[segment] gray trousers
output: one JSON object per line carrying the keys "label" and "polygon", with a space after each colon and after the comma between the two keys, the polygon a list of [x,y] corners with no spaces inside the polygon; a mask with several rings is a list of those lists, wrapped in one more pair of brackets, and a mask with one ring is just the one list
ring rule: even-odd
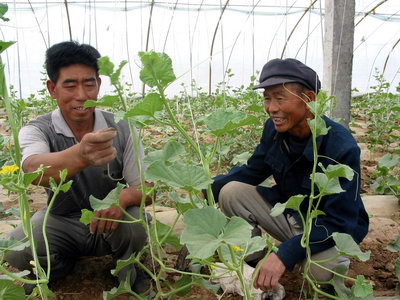
{"label": "gray trousers", "polygon": [[[220,207],[223,213],[228,216],[239,216],[255,227],[259,226],[277,240],[283,242],[293,237],[302,233],[302,228],[296,222],[294,218],[290,216],[280,215],[274,218],[270,214],[272,207],[257,191],[255,186],[236,181],[232,181],[225,185],[220,191],[219,200]],[[310,274],[313,279],[320,281],[329,281],[333,276],[331,272],[322,269],[317,266],[312,265],[310,269]],[[334,260],[321,265],[331,270],[340,265],[346,265],[347,268],[350,262],[347,257],[341,256]],[[333,247],[324,251],[317,253],[312,256],[312,260],[321,260],[330,258],[336,256],[338,251]]]}
{"label": "gray trousers", "polygon": [[[89,233],[89,227],[80,222],[78,218],[71,218],[50,214],[46,226],[46,234],[49,242],[51,270],[50,281],[61,279],[68,275],[73,268],[77,259],[82,256],[100,256],[112,254],[115,260],[120,259],[127,259],[134,253],[142,249],[146,242],[147,236],[144,228],[141,223],[120,223],[115,231],[98,235]],[[47,265],[47,258],[44,240],[42,230],[42,226],[46,208],[35,213],[31,220],[33,224],[33,233],[36,243],[36,249],[40,264],[46,271]],[[18,251],[8,252],[5,256],[5,260],[12,266],[22,270],[32,270],[30,263],[33,259],[31,247]],[[132,286],[136,278],[136,271],[133,264],[126,267],[119,272],[118,277],[120,281],[125,279],[127,271],[131,269],[131,284]],[[21,226],[19,226],[8,235],[18,240],[25,239],[25,235]],[[127,209],[128,213],[134,217],[138,218],[140,208],[131,206]]]}

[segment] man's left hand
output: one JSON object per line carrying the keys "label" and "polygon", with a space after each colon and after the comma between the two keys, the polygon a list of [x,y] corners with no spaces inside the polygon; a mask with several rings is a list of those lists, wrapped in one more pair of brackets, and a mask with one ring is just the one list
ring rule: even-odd
{"label": "man's left hand", "polygon": [[[119,223],[119,222],[108,221],[104,220],[92,219],[91,223],[90,224],[90,232],[93,234],[97,234],[108,233],[113,231],[118,227]],[[94,213],[94,216],[98,218],[103,218],[120,220],[122,219],[124,215],[122,211],[117,207],[116,206],[112,206],[107,209],[101,210]]]}
{"label": "man's left hand", "polygon": [[[285,271],[286,267],[275,253],[270,253],[260,268],[255,281],[254,282],[254,287],[265,291],[277,288],[279,280]],[[259,264],[262,262],[260,260]]]}

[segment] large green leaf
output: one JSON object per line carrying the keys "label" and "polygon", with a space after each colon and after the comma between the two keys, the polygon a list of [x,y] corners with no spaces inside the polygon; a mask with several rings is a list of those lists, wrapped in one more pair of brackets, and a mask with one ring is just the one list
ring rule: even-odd
{"label": "large green leaf", "polygon": [[148,167],[145,173],[146,180],[153,182],[157,182],[160,181],[176,189],[183,189],[189,191],[205,189],[210,184],[213,182],[210,178],[208,178],[201,167],[190,165],[184,164],[179,162],[175,162],[171,165],[167,165],[161,161],[156,161]]}
{"label": "large green leaf", "polygon": [[340,255],[346,255],[355,258],[357,258],[362,261],[366,261],[369,259],[370,255],[370,251],[364,252],[363,253],[350,235],[345,233],[340,233],[336,232],[331,235],[332,236],[336,244],[336,249],[338,250]]}
{"label": "large green leaf", "polygon": [[205,207],[207,208],[193,209],[185,213],[184,218],[185,227],[181,236],[181,243],[186,244],[189,251],[192,256],[205,259],[213,255],[220,244],[219,236],[227,221],[226,217],[218,210],[212,207]]}
{"label": "large green leaf", "polygon": [[258,124],[259,120],[255,116],[249,115],[243,112],[223,109],[219,109],[208,116],[204,120],[208,128],[214,135],[219,136],[226,133],[236,129],[242,126],[247,125]]}
{"label": "large green leaf", "polygon": [[90,195],[89,199],[91,206],[94,210],[95,211],[106,209],[118,203],[119,199],[119,196],[121,192],[125,187],[125,185],[118,182],[117,187],[110,191],[108,195],[102,200],[98,199],[92,195]]}
{"label": "large green leaf", "polygon": [[349,166],[341,164],[337,164],[335,165],[328,165],[324,173],[326,174],[328,178],[342,177],[347,179],[348,180],[352,180],[354,175],[354,172]]}
{"label": "large green leaf", "polygon": [[172,62],[168,55],[164,53],[159,53],[152,51],[148,52],[139,52],[139,56],[142,62],[143,67],[140,73],[140,79],[147,85],[151,87],[155,87],[158,85],[164,89],[168,84],[172,82],[176,79],[172,66]]}
{"label": "large green leaf", "polygon": [[185,154],[185,149],[183,145],[175,141],[170,141],[160,150],[156,150],[147,154],[144,160],[148,165],[156,161],[168,162],[172,162],[176,161],[180,159],[180,156]]}
{"label": "large green leaf", "polygon": [[5,250],[12,251],[20,251],[29,246],[29,242],[23,242],[13,239],[15,238],[9,237],[7,238],[1,238],[0,241],[0,250],[5,251]]}
{"label": "large green leaf", "polygon": [[9,280],[0,280],[0,299],[11,300],[18,300],[25,299],[25,295],[24,288],[21,286],[16,285],[13,281]]}
{"label": "large green leaf", "polygon": [[274,217],[275,217],[283,213],[286,208],[291,209],[298,211],[300,210],[300,206],[302,202],[305,198],[307,196],[303,195],[294,195],[296,196],[292,196],[284,203],[277,203],[271,210],[270,215]]}
{"label": "large green leaf", "polygon": [[84,106],[86,108],[97,106],[109,107],[113,107],[114,103],[120,98],[116,95],[106,95],[101,98],[102,99],[96,100],[89,100],[85,101]]}
{"label": "large green leaf", "polygon": [[159,94],[155,93],[151,93],[146,95],[144,99],[133,107],[133,108],[126,112],[125,117],[126,118],[136,116],[154,116],[154,115],[157,111],[161,111],[163,108],[163,103],[162,99]]}
{"label": "large green leaf", "polygon": [[15,41],[10,41],[6,42],[4,41],[0,41],[0,54],[4,51],[9,47],[15,43]]}
{"label": "large green leaf", "polygon": [[249,241],[251,237],[251,232],[253,228],[250,224],[243,219],[239,217],[233,216],[228,223],[225,228],[223,233],[222,240],[231,245],[236,246],[240,245]]}

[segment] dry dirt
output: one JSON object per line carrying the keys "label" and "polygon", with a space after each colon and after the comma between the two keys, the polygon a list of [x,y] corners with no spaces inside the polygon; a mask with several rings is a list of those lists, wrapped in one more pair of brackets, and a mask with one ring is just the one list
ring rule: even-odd
{"label": "dry dirt", "polygon": [[[395,287],[398,281],[394,273],[394,264],[400,254],[389,252],[386,248],[400,233],[399,206],[392,216],[378,217],[374,216],[370,218],[371,223],[369,234],[361,245],[362,250],[371,250],[371,258],[366,262],[352,261],[350,268],[350,276],[362,274],[374,284],[374,296],[396,296]],[[86,257],[77,262],[76,266],[72,273],[63,280],[51,284],[50,289],[54,291],[58,299],[71,300],[92,300],[103,299],[102,290],[109,290],[117,286],[117,282],[110,273],[111,263],[111,257],[105,257]],[[281,282],[285,287],[287,295],[285,299],[290,300],[301,299],[301,292],[303,283],[299,274],[295,270],[285,274]],[[379,155],[368,153],[364,148],[362,160],[362,189],[363,193],[371,194],[369,187],[371,174],[374,170]],[[184,297],[177,297],[173,299],[218,299],[218,297],[198,287],[194,287],[190,293]],[[30,196],[32,210],[36,210],[44,206],[46,197],[41,189],[36,189]],[[11,207],[17,207],[17,202],[13,197],[2,193],[0,196],[0,200],[6,208]],[[221,299],[243,299],[237,295],[224,295]],[[172,252],[168,254],[170,260],[174,261],[178,254]],[[353,128],[357,133],[361,128]],[[128,299],[121,296],[116,299]],[[375,212],[368,211],[372,216]]]}

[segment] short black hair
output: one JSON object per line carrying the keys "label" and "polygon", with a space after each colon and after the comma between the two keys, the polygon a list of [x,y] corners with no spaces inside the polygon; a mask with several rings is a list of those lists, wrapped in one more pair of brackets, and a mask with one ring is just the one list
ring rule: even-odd
{"label": "short black hair", "polygon": [[97,62],[101,55],[100,54],[97,49],[87,44],[80,44],[75,41],[66,41],[54,45],[47,49],[46,54],[46,58],[45,62],[46,68],[47,73],[50,80],[55,83],[57,82],[59,76],[59,72],[61,68],[74,64],[82,64],[92,68],[96,71],[97,77],[99,69]]}

